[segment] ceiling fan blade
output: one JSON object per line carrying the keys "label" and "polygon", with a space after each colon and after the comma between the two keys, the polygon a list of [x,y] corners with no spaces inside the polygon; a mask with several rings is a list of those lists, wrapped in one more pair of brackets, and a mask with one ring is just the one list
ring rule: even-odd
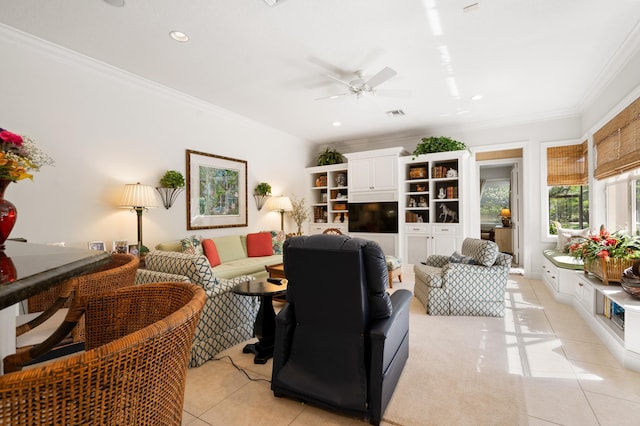
{"label": "ceiling fan blade", "polygon": [[352,88],[351,84],[340,79],[330,74],[328,74],[328,77],[337,82],[349,88]]}
{"label": "ceiling fan blade", "polygon": [[412,96],[412,91],[407,89],[379,89],[375,91],[376,96],[388,97],[403,98],[408,98]]}
{"label": "ceiling fan blade", "polygon": [[383,83],[398,74],[396,71],[388,67],[386,67],[370,78],[366,83],[367,86],[372,89]]}
{"label": "ceiling fan blade", "polygon": [[352,93],[346,92],[348,93],[343,93],[329,96],[317,98],[315,100],[335,99],[341,97],[350,95]]}

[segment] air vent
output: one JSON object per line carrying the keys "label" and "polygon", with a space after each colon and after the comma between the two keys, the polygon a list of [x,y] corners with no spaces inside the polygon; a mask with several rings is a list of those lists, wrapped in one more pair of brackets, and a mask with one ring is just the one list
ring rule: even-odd
{"label": "air vent", "polygon": [[270,6],[274,6],[279,0],[264,0],[266,4]]}
{"label": "air vent", "polygon": [[396,110],[391,110],[386,112],[386,114],[390,117],[404,116],[405,114],[406,113],[402,110],[398,109]]}
{"label": "air vent", "polygon": [[476,11],[479,7],[479,3],[477,2],[463,7],[463,12],[466,13],[470,13]]}

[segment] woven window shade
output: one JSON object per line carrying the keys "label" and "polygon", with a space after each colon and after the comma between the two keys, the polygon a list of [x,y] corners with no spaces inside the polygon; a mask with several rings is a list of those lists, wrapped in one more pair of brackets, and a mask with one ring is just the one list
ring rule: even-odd
{"label": "woven window shade", "polygon": [[640,97],[631,104],[606,124],[594,134],[594,141],[596,149],[596,164],[595,175],[596,179],[602,179],[640,167]]}
{"label": "woven window shade", "polygon": [[588,148],[587,141],[582,142],[584,143],[574,145],[560,146],[547,148],[547,186],[561,186],[586,185],[588,180],[587,163],[587,152]]}

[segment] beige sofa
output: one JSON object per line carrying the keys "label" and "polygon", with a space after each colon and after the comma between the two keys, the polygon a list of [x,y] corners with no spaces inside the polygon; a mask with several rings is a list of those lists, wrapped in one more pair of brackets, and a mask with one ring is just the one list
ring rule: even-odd
{"label": "beige sofa", "polygon": [[[256,278],[267,278],[267,274],[265,266],[277,264],[283,262],[281,254],[274,254],[269,256],[249,257],[247,250],[247,239],[246,235],[234,235],[211,238],[216,246],[220,259],[222,263],[212,268],[213,275],[218,278],[229,279],[243,275],[251,275]],[[173,241],[157,244],[156,250],[179,252],[183,251],[181,241]]]}

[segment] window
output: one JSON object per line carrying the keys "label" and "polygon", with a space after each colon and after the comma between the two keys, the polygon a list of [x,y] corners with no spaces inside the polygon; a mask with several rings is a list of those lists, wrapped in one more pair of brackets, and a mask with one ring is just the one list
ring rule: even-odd
{"label": "window", "polygon": [[488,180],[483,182],[480,202],[481,214],[481,224],[500,224],[501,219],[499,215],[503,207],[510,207],[510,179],[496,179],[494,180]]}
{"label": "window", "polygon": [[587,177],[587,140],[580,144],[554,146],[546,148],[547,167],[548,212],[549,226],[549,234],[556,235],[554,221],[558,222],[566,229],[583,229],[588,227],[589,211]]}
{"label": "window", "polygon": [[[589,227],[588,221],[589,215],[588,190],[588,186],[549,186],[548,191],[549,195],[548,199],[549,203],[549,219],[551,222],[556,221],[560,223],[563,228],[572,229],[584,229]],[[550,224],[550,234],[556,235],[555,225]]]}

